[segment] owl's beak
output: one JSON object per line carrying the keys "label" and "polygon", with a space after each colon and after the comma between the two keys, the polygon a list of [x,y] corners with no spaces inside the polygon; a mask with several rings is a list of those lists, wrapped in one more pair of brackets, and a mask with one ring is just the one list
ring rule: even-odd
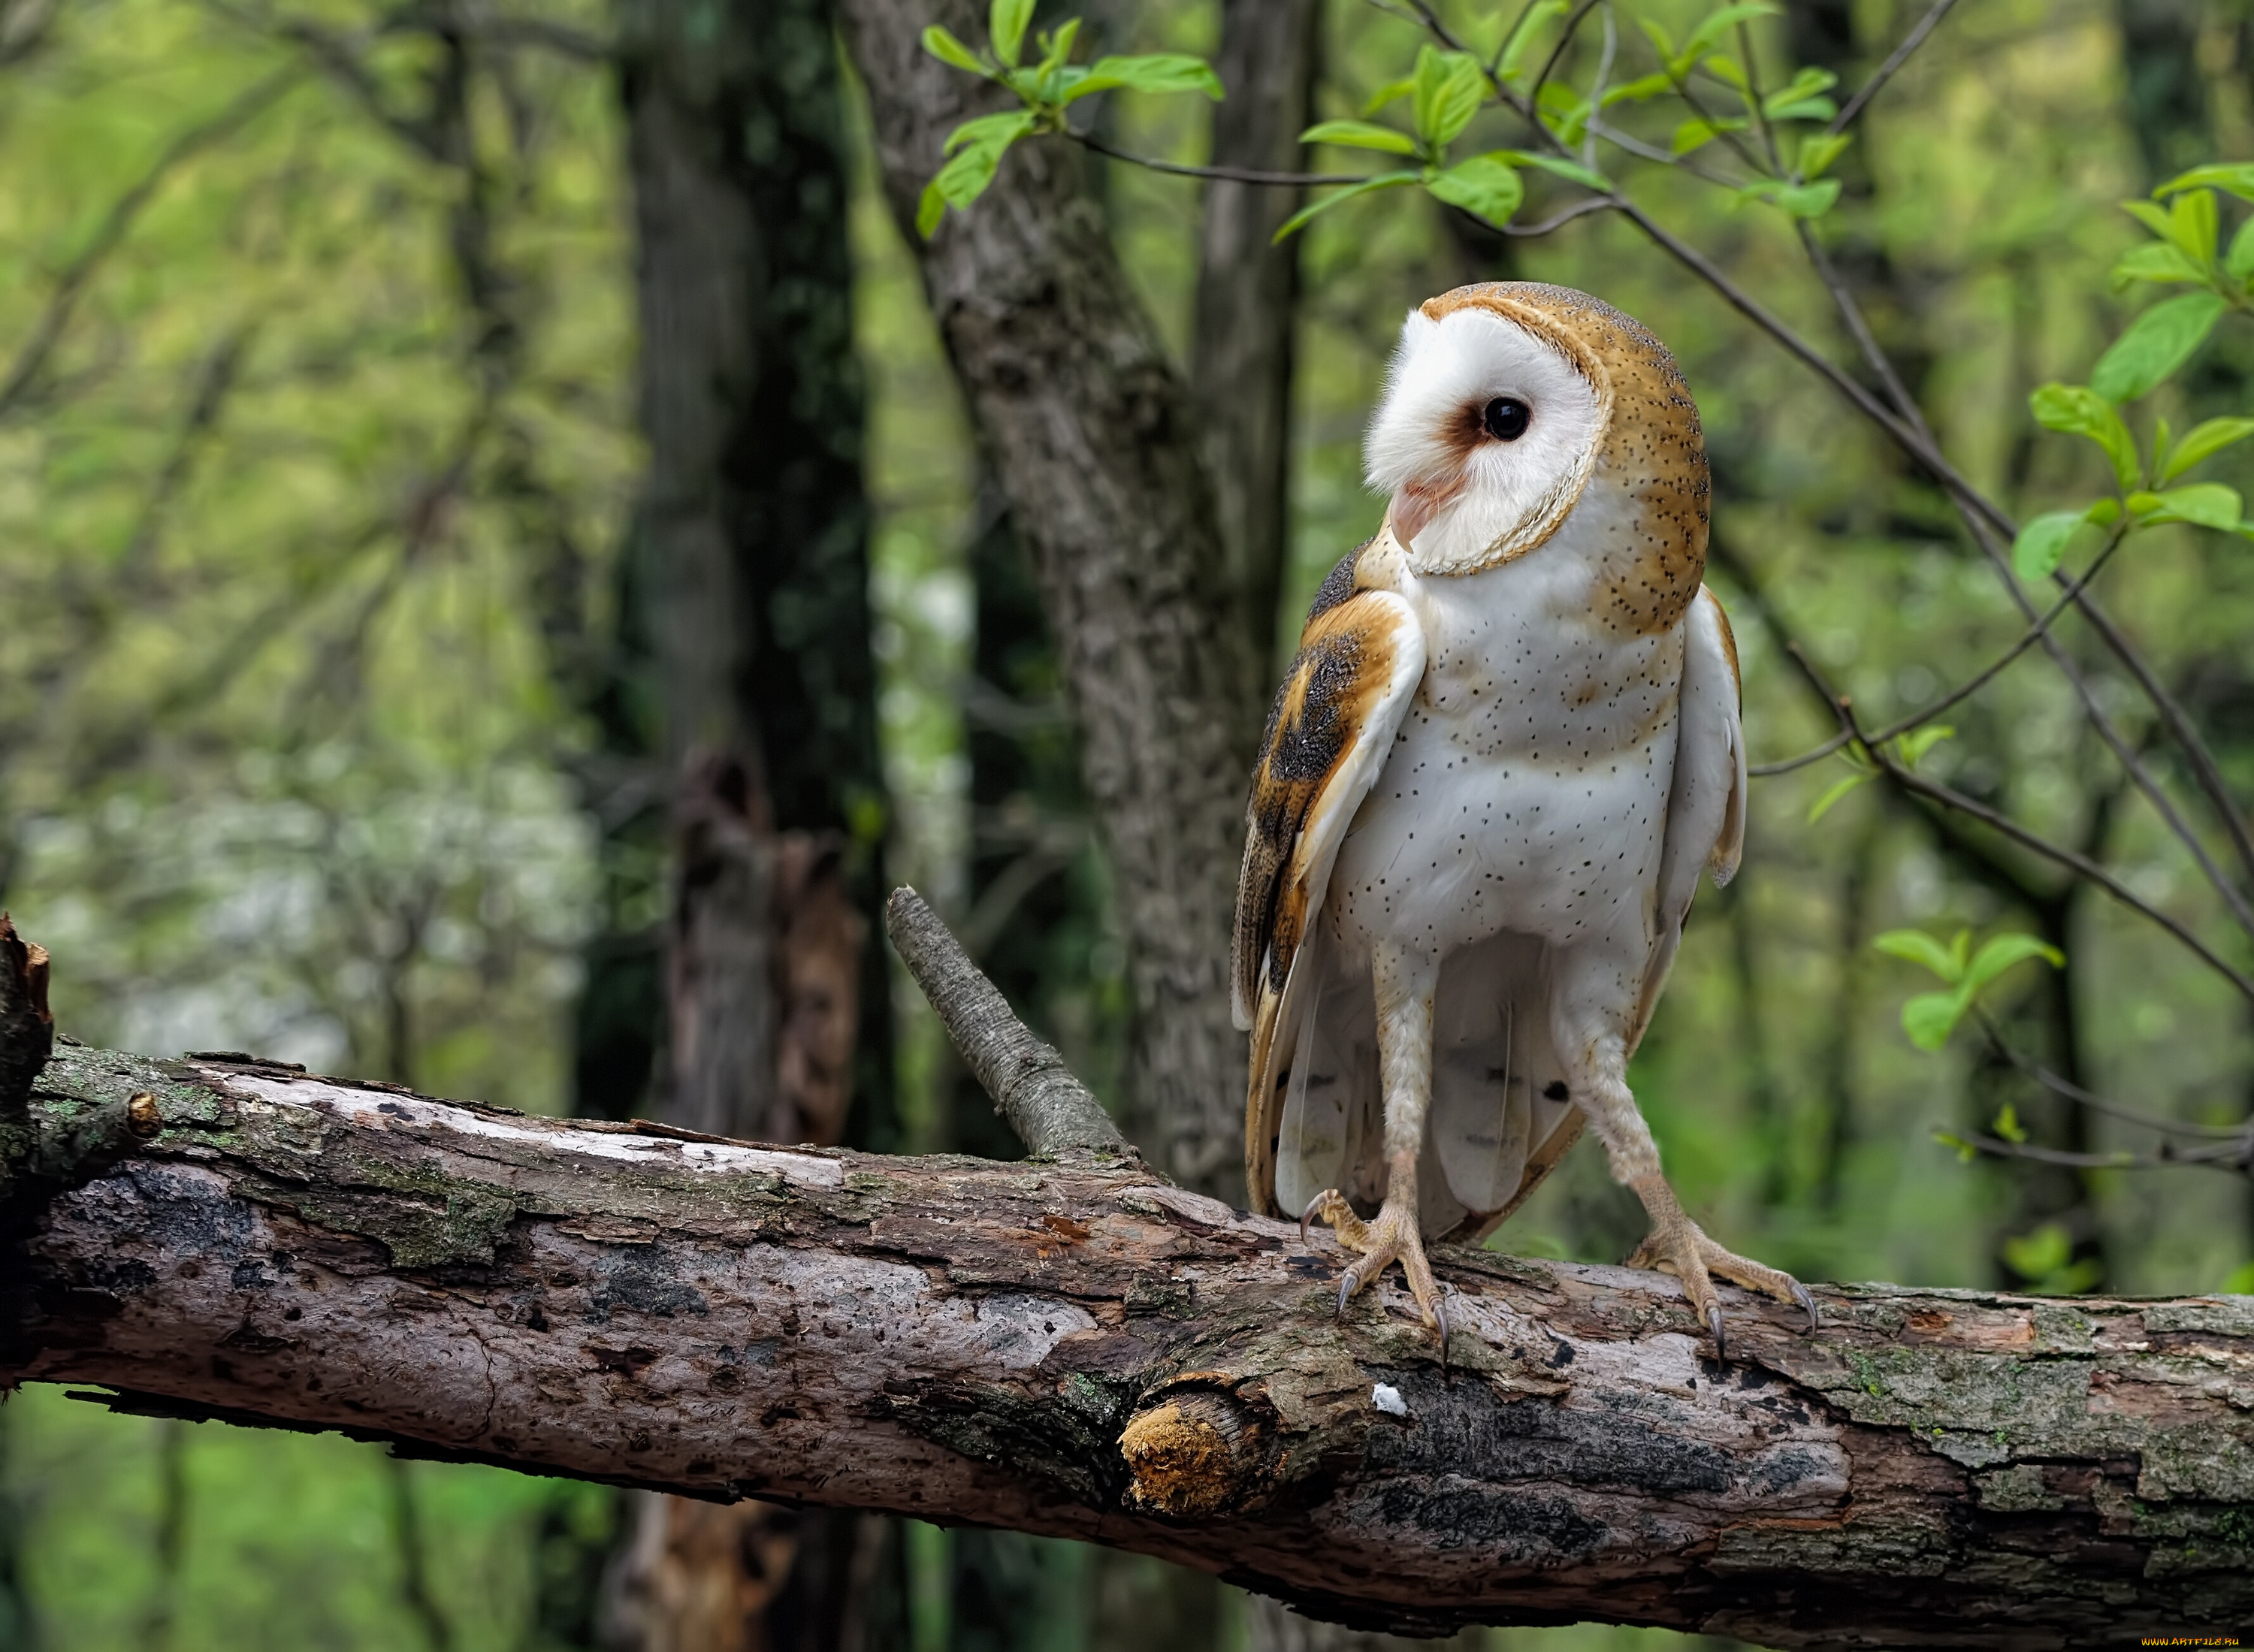
{"label": "owl's beak", "polygon": [[1388,508],[1387,522],[1398,542],[1407,548],[1437,514],[1462,493],[1468,479],[1460,467],[1452,475],[1412,480],[1396,492]]}

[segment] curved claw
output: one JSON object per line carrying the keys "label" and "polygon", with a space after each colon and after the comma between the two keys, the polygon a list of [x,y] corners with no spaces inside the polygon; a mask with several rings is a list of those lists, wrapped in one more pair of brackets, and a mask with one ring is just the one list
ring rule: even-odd
{"label": "curved claw", "polygon": [[1794,1298],[1806,1313],[1808,1320],[1807,1332],[1812,1334],[1820,1328],[1820,1320],[1816,1303],[1806,1287],[1796,1281],[1793,1285]]}
{"label": "curved claw", "polygon": [[1318,1193],[1306,1206],[1299,1219],[1299,1233],[1303,1247],[1309,1244],[1309,1223],[1327,1196],[1326,1189],[1324,1193]]}
{"label": "curved claw", "polygon": [[1448,1368],[1450,1334],[1451,1330],[1446,1295],[1444,1292],[1434,1298],[1433,1309],[1439,1345],[1441,1375],[1446,1376]]}
{"label": "curved claw", "polygon": [[1718,1302],[1708,1306],[1705,1318],[1715,1344],[1717,1360],[1726,1359],[1726,1347],[1722,1311]]}
{"label": "curved claw", "polygon": [[1334,1320],[1342,1320],[1348,1303],[1358,1284],[1355,1269],[1350,1266],[1341,1277]]}

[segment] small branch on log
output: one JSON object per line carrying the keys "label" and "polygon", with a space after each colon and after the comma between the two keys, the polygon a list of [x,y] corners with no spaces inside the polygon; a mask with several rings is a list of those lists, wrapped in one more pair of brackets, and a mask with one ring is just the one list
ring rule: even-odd
{"label": "small branch on log", "polygon": [[916,891],[903,886],[893,892],[886,906],[886,932],[967,1066],[1032,1155],[1042,1158],[1075,1149],[1123,1157],[1134,1152],[1098,1101],[1070,1072],[1058,1052],[1032,1035]]}
{"label": "small branch on log", "polygon": [[1323,1616],[1396,1629],[1603,1619],[1731,1634],[1770,1646],[2099,1647],[2137,1635],[2233,1633],[2254,1614],[2254,1301],[2066,1300],[1870,1285],[1824,1290],[1824,1325],[1732,1291],[1731,1361],[1707,1359],[1676,1283],[1661,1275],[1434,1248],[1456,1326],[1446,1372],[1405,1292],[1382,1280],[1333,1319],[1336,1254],[1303,1250],[1297,1231],[1088,1154],[1015,1166],[694,1141],[436,1101],[227,1057],[163,1062],[64,1044],[37,1082],[26,1116],[54,1174],[0,1264],[0,1380],[100,1384],[120,1410],[355,1433],[410,1451],[728,1499],[752,1494],[1095,1540],[1206,1569]]}

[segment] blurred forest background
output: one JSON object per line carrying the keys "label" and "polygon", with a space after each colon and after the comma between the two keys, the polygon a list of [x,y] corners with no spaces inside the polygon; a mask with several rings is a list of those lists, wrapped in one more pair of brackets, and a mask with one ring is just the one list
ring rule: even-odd
{"label": "blurred forest background", "polygon": [[[890,881],[923,889],[1020,1008],[1137,1130],[1137,984],[1040,592],[879,179],[866,100],[817,1],[5,0],[0,6],[0,901],[54,956],[59,1024],[80,1040],[157,1054],[226,1047],[543,1112],[681,1113],[698,1062],[728,1059],[682,998],[682,959],[784,980],[773,1030],[792,1072],[761,1115],[696,1114],[737,1132],[1018,1156],[866,926]],[[2024,930],[2064,948],[2066,970],[2020,971],[1991,1001],[2012,1040],[2088,1087],[2171,1117],[2227,1125],[2254,1097],[2254,1026],[2228,987],[2122,910],[1868,785],[1810,821],[1838,761],[1758,781],[1743,876],[1700,904],[1634,1079],[1677,1187],[1718,1236],[1805,1278],[2156,1293],[2254,1286],[2254,1182],[2208,1170],[2078,1171],[1952,1152],[1935,1134],[1984,1130],[2006,1102],[2038,1144],[2146,1150],[2149,1133],[2040,1089],[1971,1036],[1923,1054],[1897,1019],[1918,973],[1870,945],[1889,928]],[[1916,707],[1984,664],[2021,624],[1937,490],[1823,385],[1611,214],[1509,241],[1410,190],[1327,214],[1237,295],[1280,344],[1264,367],[1213,277],[1216,224],[1200,184],[1065,150],[1096,198],[1132,285],[1185,380],[1278,383],[1288,418],[1270,439],[1238,421],[1215,456],[1232,555],[1269,544],[1242,590],[1265,692],[1316,582],[1379,522],[1358,442],[1404,309],[1460,282],[1510,276],[1591,289],[1667,340],[1698,396],[1716,478],[1714,582],[1737,619],[1755,761],[1806,751],[1833,731],[1779,644],[1796,635],[1873,721]],[[689,1554],[694,1518],[609,1489],[390,1458],[374,1445],[116,1417],[34,1388],[0,1406],[0,1648],[655,1648],[651,1548]],[[2106,274],[2143,234],[2116,204],[2204,159],[2254,158],[2254,18],[2243,0],[1964,0],[1861,119],[1818,228],[1945,447],[1980,486],[2029,515],[2089,483],[2092,456],[2039,431],[2026,409],[2035,385],[2081,380],[2137,304]],[[842,1516],[725,1526],[745,1645],[822,1645],[812,1595],[850,1596],[853,1642],[889,1651],[1326,1645],[1220,1586],[1071,1544]],[[2021,667],[1956,714],[1933,766],[2101,857],[2139,897],[2203,929],[2213,900],[2050,675]],[[2146,535],[2105,574],[2107,596],[2241,785],[2254,778],[2254,547],[2183,527]],[[1272,0],[1284,32],[1258,49],[1290,118],[1355,115],[1416,56],[1418,30],[1368,0]],[[1783,214],[1657,177],[1629,182],[1647,207],[1844,362],[1837,318]],[[1642,1236],[1642,1214],[1586,1148],[1494,1241],[1517,1252],[1614,1262]],[[1907,0],[1796,0],[1754,25],[1769,60],[1861,80],[1926,10]],[[1222,0],[1090,0],[1088,33],[1111,48],[1225,54]],[[1108,142],[1189,164],[1211,155],[1232,104],[1119,93],[1095,115]],[[2227,325],[2167,397],[2179,423],[2247,410],[2254,333]],[[732,960],[685,891],[751,866],[780,959]],[[713,640],[708,516],[747,542],[749,637]],[[750,260],[752,345],[654,287]],[[726,431],[667,385],[742,346],[763,374]],[[758,723],[695,700],[697,649],[734,650]],[[1676,1637],[1592,1628],[1465,1636],[1486,1648],[1655,1646]],[[714,517],[696,468],[732,463],[761,480]],[[2084,634],[2067,640],[2138,739],[2145,731]],[[1628,12],[1684,30],[1706,7],[1637,0]],[[679,790],[682,716],[713,762]],[[1451,3],[1443,11],[1491,43],[1491,10]],[[2242,446],[2208,473],[2254,484]]]}

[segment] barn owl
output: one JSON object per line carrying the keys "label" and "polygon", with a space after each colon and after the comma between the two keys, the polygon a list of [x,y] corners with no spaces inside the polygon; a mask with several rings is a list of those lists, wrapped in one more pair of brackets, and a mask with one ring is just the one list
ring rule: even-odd
{"label": "barn owl", "polygon": [[1746,778],[1735,647],[1723,608],[1701,583],[1708,532],[1708,474],[1697,408],[1670,354],[1645,328],[1594,298],[1560,287],[1511,283],[1462,287],[1410,312],[1365,445],[1368,478],[1390,501],[1380,532],[1324,581],[1270,715],[1251,788],[1232,967],[1236,1020],[1252,1035],[1247,1118],[1248,1175],[1255,1208],[1322,1218],[1359,1257],[1341,1277],[1338,1308],[1396,1260],[1446,1356],[1447,1312],[1424,1252],[1427,1237],[1483,1237],[1519,1206],[1588,1124],[1652,1222],[1630,1264],[1673,1271],[1721,1352],[1725,1334],[1715,1277],[1816,1310],[1788,1275],[1721,1249],[1682,1209],[1626,1078],[1666,977],[1702,868],[1726,883],[1741,854]]}

